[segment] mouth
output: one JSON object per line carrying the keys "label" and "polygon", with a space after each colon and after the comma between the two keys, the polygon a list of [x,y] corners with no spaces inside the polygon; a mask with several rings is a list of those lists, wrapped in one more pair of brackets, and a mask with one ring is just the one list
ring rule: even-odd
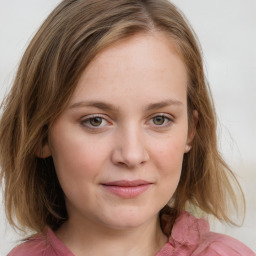
{"label": "mouth", "polygon": [[117,196],[122,198],[129,199],[134,198],[140,195],[150,188],[153,184],[151,182],[143,180],[134,180],[130,181],[126,180],[119,180],[117,181],[109,182],[101,184],[105,190]]}

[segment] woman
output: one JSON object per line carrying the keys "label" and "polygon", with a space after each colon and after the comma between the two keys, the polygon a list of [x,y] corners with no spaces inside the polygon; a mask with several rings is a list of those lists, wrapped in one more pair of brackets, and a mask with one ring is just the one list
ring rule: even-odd
{"label": "woman", "polygon": [[228,214],[230,199],[234,209],[238,206],[230,179],[237,181],[218,152],[216,138],[216,121],[213,104],[205,79],[200,51],[194,35],[184,18],[171,3],[163,0],[151,1],[106,0],[76,1],[65,0],[49,16],[31,42],[23,57],[12,89],[7,99],[0,125],[0,161],[2,168],[2,177],[5,183],[5,200],[7,215],[11,224],[23,230],[29,228],[36,234],[14,249],[9,255],[101,255],[103,250],[106,255],[256,255],[239,241],[209,231],[208,224],[204,219],[197,219],[187,212],[197,208],[222,220],[233,223]]}

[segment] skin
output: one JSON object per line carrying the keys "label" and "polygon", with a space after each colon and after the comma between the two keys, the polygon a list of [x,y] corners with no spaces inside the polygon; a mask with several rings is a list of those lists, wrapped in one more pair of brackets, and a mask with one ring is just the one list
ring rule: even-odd
{"label": "skin", "polygon": [[[89,65],[84,71],[78,83],[69,105],[51,127],[47,144],[44,149],[45,154],[53,156],[57,174],[61,185],[66,197],[66,203],[69,219],[56,233],[57,235],[75,255],[101,255],[103,247],[105,255],[154,255],[168,239],[162,232],[159,224],[158,213],[168,202],[174,193],[179,181],[184,153],[189,151],[194,134],[194,129],[188,130],[187,101],[186,90],[188,79],[185,65],[176,51],[173,42],[162,32],[154,32],[145,34],[138,34],[118,42],[101,52]],[[118,180],[139,180],[146,180],[150,184],[146,191],[134,197],[123,198],[109,191],[103,184]]]}

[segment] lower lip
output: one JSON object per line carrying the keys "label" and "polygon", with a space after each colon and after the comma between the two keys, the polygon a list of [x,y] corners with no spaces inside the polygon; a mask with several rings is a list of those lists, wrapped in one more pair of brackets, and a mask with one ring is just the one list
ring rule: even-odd
{"label": "lower lip", "polygon": [[147,190],[152,184],[145,184],[137,186],[132,187],[132,186],[127,187],[123,186],[119,186],[103,185],[104,188],[108,191],[120,197],[128,199],[137,197],[138,196]]}

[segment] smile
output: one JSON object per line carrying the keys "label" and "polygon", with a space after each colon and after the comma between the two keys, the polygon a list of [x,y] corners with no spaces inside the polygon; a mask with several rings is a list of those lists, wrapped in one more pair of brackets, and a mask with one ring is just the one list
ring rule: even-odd
{"label": "smile", "polygon": [[147,181],[141,180],[128,181],[124,180],[122,180],[118,181],[110,182],[102,184],[103,187],[109,192],[117,196],[127,199],[134,198],[138,196],[147,190],[152,184],[152,183]]}

